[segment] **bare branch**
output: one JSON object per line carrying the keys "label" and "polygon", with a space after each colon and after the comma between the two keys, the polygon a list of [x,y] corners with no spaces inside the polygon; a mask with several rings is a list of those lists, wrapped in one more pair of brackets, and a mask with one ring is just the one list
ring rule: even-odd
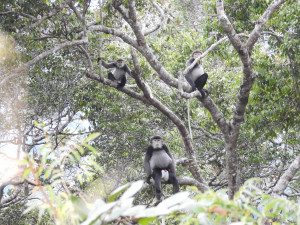
{"label": "bare branch", "polygon": [[[138,93],[133,91],[125,86],[125,87],[117,90],[121,91],[129,96],[137,99],[140,100],[146,104],[150,104],[149,103],[146,98],[142,95]],[[108,79],[105,79],[105,78],[102,80],[99,78],[97,74],[94,74],[88,73],[86,76],[91,79],[95,80],[106,85],[114,88],[117,89],[117,84],[114,82]]]}
{"label": "bare branch", "polygon": [[279,35],[279,34],[274,33],[276,32],[270,31],[265,31],[261,33],[263,34],[261,35],[269,35],[274,36],[277,40],[277,41],[281,43],[283,41],[284,37]]}
{"label": "bare branch", "polygon": [[[193,186],[197,187],[199,191],[204,192],[208,191],[209,190],[208,186],[196,180],[191,177],[185,176],[180,176],[182,177],[177,177],[178,183],[180,185],[186,185]],[[154,184],[153,180],[152,182],[149,186],[149,184],[145,183],[144,184],[142,188],[143,189],[144,189],[150,186],[151,185],[155,185]],[[165,183],[163,180],[162,183]]]}
{"label": "bare branch", "polygon": [[227,17],[225,13],[224,8],[223,1],[221,0],[217,0],[216,2],[217,14],[220,22],[224,30],[230,41],[233,45],[234,47],[240,55],[248,55],[247,50],[244,45],[241,41],[233,27],[231,23]]}
{"label": "bare branch", "polygon": [[0,202],[0,208],[3,208],[4,205],[11,202],[16,199],[21,191],[20,187],[18,187],[16,191],[10,196],[4,199]]}
{"label": "bare branch", "polygon": [[84,54],[85,55],[88,62],[89,69],[89,73],[94,73],[94,69],[92,61],[89,54],[85,48],[81,46],[78,46],[80,49]]}
{"label": "bare branch", "polygon": [[267,22],[271,17],[272,15],[286,0],[274,0],[268,7],[263,14],[259,19],[257,22],[255,27],[251,33],[249,38],[247,42],[247,46],[249,50],[249,52],[252,52],[254,44],[256,43],[262,32]]}
{"label": "bare branch", "polygon": [[24,17],[31,19],[35,21],[37,20],[37,18],[31,15],[23,13],[24,12],[18,11],[9,11],[5,12],[0,12],[0,15],[16,14],[18,14]]}
{"label": "bare branch", "polygon": [[196,180],[190,177],[186,176],[182,177],[178,177],[178,181],[179,185],[184,185],[195,186],[200,190],[198,191],[205,192],[209,190],[209,189],[207,185],[199,182],[199,181]]}
{"label": "bare branch", "polygon": [[73,1],[71,0],[66,0],[66,1],[61,4],[62,5],[57,5],[51,12],[44,16],[36,22],[28,27],[27,29],[31,29],[38,26],[45,20],[50,18],[54,16],[64,9],[66,6],[66,5],[71,3]]}
{"label": "bare branch", "polygon": [[[202,131],[204,135],[205,136],[208,138],[209,138],[216,141],[223,141],[221,138],[213,136],[214,135],[216,134],[213,134],[210,132],[199,126],[200,127],[193,127],[193,129],[197,129]],[[200,138],[202,136],[204,136],[202,135],[199,137],[195,137],[193,138],[196,139]]]}
{"label": "bare branch", "polygon": [[131,47],[130,49],[134,65],[134,71],[132,71],[133,76],[135,79],[138,86],[143,92],[145,96],[145,98],[149,100],[150,99],[153,97],[151,91],[141,79],[139,76],[140,68],[135,50]]}
{"label": "bare branch", "polygon": [[111,34],[120,38],[126,43],[136,48],[138,47],[138,43],[130,37],[124,33],[120,31],[100,25],[95,25],[97,26],[91,26],[88,28],[88,32],[98,31],[103,32],[107,34]]}
{"label": "bare branch", "polygon": [[[100,32],[99,37],[99,59],[100,57],[99,63],[100,79],[103,80],[104,80],[104,78],[102,66],[102,50],[103,40],[103,36],[102,32]],[[102,0],[100,0],[98,1],[100,9],[100,10],[99,14],[100,12],[100,25],[103,26],[103,19],[102,4]]]}
{"label": "bare branch", "polygon": [[272,193],[279,195],[283,194],[284,191],[287,187],[289,183],[299,170],[300,168],[300,155],[298,155],[289,167],[284,173],[279,180],[273,189]]}
{"label": "bare branch", "polygon": [[157,3],[153,2],[152,3],[157,10],[159,14],[160,21],[158,25],[157,23],[157,26],[152,29],[148,31],[146,31],[144,32],[144,36],[146,36],[156,31],[160,28],[161,28],[163,23],[164,17],[164,13],[160,6]]}

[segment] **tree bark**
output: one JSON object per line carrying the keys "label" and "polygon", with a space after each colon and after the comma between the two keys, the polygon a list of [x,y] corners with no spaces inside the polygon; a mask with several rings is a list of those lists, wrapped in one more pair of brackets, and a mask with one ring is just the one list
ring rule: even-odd
{"label": "tree bark", "polygon": [[272,193],[277,195],[281,195],[287,187],[289,183],[296,174],[300,169],[300,155],[298,155],[289,167],[281,177],[274,188],[273,189]]}
{"label": "tree bark", "polygon": [[244,119],[244,115],[252,86],[258,74],[253,69],[251,54],[253,47],[261,35],[266,23],[271,17],[277,8],[287,0],[274,0],[259,19],[255,27],[250,35],[246,45],[242,42],[225,13],[223,1],[221,0],[217,0],[216,3],[217,13],[219,21],[231,43],[238,53],[241,59],[243,66],[243,79],[237,98],[235,109],[233,113],[232,120],[227,125],[222,128],[218,123],[218,125],[223,133],[225,141],[226,159],[226,166],[228,182],[228,190],[229,198],[233,199],[234,195],[237,191],[240,185],[238,181],[239,172],[238,169],[238,162],[239,164],[236,148],[241,125]]}

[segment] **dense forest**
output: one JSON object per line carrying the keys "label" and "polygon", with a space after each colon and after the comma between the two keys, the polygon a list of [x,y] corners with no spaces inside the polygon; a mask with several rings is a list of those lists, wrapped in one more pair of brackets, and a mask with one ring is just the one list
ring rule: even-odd
{"label": "dense forest", "polygon": [[[183,0],[1,0],[0,8],[0,224],[61,224],[65,225],[120,224],[300,224],[300,94],[299,83],[300,61],[300,0]],[[150,138],[155,135],[160,135],[176,161],[176,175],[180,188],[179,193],[172,194],[172,185],[163,183],[163,201],[155,203],[155,185],[145,183],[144,159]],[[186,79],[198,61],[208,76],[204,94],[191,86]],[[122,58],[129,69],[125,86],[111,79],[110,74],[117,73],[107,67]],[[186,64],[195,50],[202,52],[191,66]]]}

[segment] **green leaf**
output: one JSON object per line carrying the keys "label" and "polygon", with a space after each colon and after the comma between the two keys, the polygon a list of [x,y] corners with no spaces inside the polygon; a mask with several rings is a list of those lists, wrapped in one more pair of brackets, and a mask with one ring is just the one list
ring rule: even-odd
{"label": "green leaf", "polygon": [[81,174],[77,174],[76,176],[78,180],[81,185],[83,184],[82,175]]}
{"label": "green leaf", "polygon": [[51,186],[49,184],[48,189],[49,193],[49,197],[52,203],[53,201],[54,203],[55,197],[55,195],[53,190]]}
{"label": "green leaf", "polygon": [[39,167],[37,171],[37,175],[40,176],[41,175],[43,171],[43,167],[41,167],[43,166]]}
{"label": "green leaf", "polygon": [[47,170],[46,171],[44,175],[44,178],[45,180],[51,175],[51,171],[53,171],[49,169]]}
{"label": "green leaf", "polygon": [[78,149],[78,151],[82,154],[84,154],[85,150],[80,146],[76,148]]}
{"label": "green leaf", "polygon": [[31,171],[31,168],[26,168],[23,173],[23,177],[22,178],[24,179],[28,177]]}
{"label": "green leaf", "polygon": [[245,205],[245,208],[251,212],[253,214],[260,217],[263,217],[262,213],[255,208],[249,205]]}
{"label": "green leaf", "polygon": [[101,166],[99,164],[92,160],[90,160],[89,163],[98,170],[98,171],[103,172],[103,170]]}
{"label": "green leaf", "polygon": [[73,151],[72,152],[72,153],[77,160],[78,161],[80,162],[81,158],[80,154],[75,150]]}
{"label": "green leaf", "polygon": [[88,144],[84,144],[82,145],[88,148],[88,149],[94,153],[98,153],[96,149],[92,146]]}
{"label": "green leaf", "polygon": [[149,217],[147,218],[143,218],[138,221],[139,224],[144,225],[148,225],[149,224],[157,218],[155,217]]}
{"label": "green leaf", "polygon": [[84,143],[85,142],[88,142],[95,139],[99,136],[100,136],[101,133],[94,133],[90,135],[85,139]]}
{"label": "green leaf", "polygon": [[116,190],[112,192],[110,196],[108,198],[108,202],[112,202],[113,201],[123,192],[127,189],[129,188],[130,184],[128,183],[124,185],[116,189]]}

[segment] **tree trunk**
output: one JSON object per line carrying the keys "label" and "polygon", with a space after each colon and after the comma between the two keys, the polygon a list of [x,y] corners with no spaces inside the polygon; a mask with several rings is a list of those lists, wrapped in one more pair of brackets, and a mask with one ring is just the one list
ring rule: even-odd
{"label": "tree trunk", "polygon": [[238,157],[236,149],[237,145],[236,142],[237,142],[234,138],[230,137],[226,137],[228,138],[225,138],[225,142],[226,160],[226,167],[228,183],[228,193],[229,199],[233,199],[233,198],[235,194],[238,190],[240,186],[239,182],[238,181],[238,172],[239,174],[238,167]]}

